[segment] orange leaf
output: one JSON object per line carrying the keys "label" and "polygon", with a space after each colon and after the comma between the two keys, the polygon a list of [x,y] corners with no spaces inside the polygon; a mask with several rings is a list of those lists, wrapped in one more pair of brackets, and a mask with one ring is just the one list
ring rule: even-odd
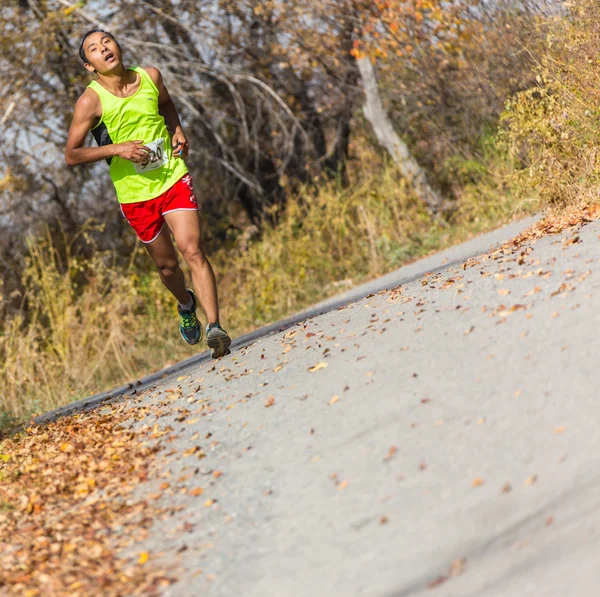
{"label": "orange leaf", "polygon": [[389,460],[398,452],[398,448],[394,445],[393,445],[389,448],[388,453],[384,458],[384,461],[388,461]]}

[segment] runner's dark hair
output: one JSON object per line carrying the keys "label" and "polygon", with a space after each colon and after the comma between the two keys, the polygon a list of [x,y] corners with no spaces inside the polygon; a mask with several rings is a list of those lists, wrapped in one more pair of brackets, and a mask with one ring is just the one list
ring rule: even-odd
{"label": "runner's dark hair", "polygon": [[120,48],[118,43],[113,34],[103,29],[99,28],[95,28],[86,32],[82,37],[79,49],[79,55],[81,59],[84,63],[88,62],[83,46],[85,41],[91,34],[100,32],[105,34],[116,42],[118,47]]}

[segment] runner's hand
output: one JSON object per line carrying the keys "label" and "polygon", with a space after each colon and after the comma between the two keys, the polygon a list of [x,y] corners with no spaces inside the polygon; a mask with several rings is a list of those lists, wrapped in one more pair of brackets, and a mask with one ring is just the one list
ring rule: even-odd
{"label": "runner's hand", "polygon": [[136,140],[115,145],[116,156],[137,163],[141,162],[148,157],[149,148],[144,145],[142,141]]}
{"label": "runner's hand", "polygon": [[173,154],[175,157],[179,157],[183,158],[187,157],[189,149],[189,145],[185,136],[182,131],[178,131],[173,134],[172,141]]}

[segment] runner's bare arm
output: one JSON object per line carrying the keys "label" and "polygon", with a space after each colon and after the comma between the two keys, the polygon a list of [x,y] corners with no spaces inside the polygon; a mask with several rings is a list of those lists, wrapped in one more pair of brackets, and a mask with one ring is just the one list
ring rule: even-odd
{"label": "runner's bare arm", "polygon": [[187,139],[183,131],[178,113],[176,108],[165,85],[160,71],[154,67],[148,67],[143,69],[149,74],[156,86],[159,92],[158,105],[159,103],[159,112],[164,118],[168,129],[172,136],[172,143],[175,157],[186,157],[188,153],[189,147]]}
{"label": "runner's bare arm", "polygon": [[141,161],[147,154],[147,150],[144,146],[142,141],[135,140],[119,144],[112,144],[99,147],[84,147],[85,140],[89,132],[101,116],[101,103],[96,93],[91,90],[86,90],[76,103],[72,122],[69,129],[65,152],[65,160],[70,167],[81,164],[88,164],[104,160],[110,157],[118,156],[133,162]]}

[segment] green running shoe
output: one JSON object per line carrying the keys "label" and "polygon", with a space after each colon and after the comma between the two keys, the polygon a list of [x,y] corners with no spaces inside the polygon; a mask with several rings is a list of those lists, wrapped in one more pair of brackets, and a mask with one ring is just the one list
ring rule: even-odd
{"label": "green running shoe", "polygon": [[193,301],[193,305],[191,310],[182,309],[178,304],[178,310],[180,322],[179,327],[180,333],[182,337],[188,344],[193,345],[197,344],[200,340],[202,336],[202,329],[196,315],[197,302],[195,294],[192,290],[188,289],[188,292]]}
{"label": "green running shoe", "polygon": [[231,339],[225,330],[223,330],[218,322],[217,323],[209,324],[207,328],[206,336],[208,345],[211,350],[211,358],[218,358],[226,355],[230,353],[229,347],[231,344]]}

